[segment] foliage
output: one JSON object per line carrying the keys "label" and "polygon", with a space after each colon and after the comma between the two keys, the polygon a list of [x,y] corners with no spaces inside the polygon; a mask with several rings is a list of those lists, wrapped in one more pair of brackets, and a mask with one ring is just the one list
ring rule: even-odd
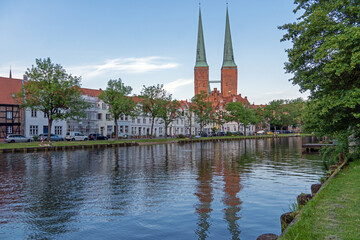
{"label": "foliage", "polygon": [[253,109],[248,106],[243,104],[244,103],[236,102],[232,102],[227,104],[225,108],[228,113],[226,117],[227,122],[236,122],[238,125],[238,131],[240,131],[240,124],[244,124],[244,135],[246,135],[246,126],[256,122],[257,118],[256,120],[255,114]]}
{"label": "foliage", "polygon": [[28,68],[25,74],[29,80],[24,85],[22,91],[16,94],[16,98],[21,103],[21,107],[28,108],[35,110],[42,111],[48,119],[48,140],[50,137],[52,124],[54,120],[64,120],[68,118],[85,117],[85,111],[89,106],[82,97],[80,90],[80,78],[67,73],[60,64],[55,64],[51,62],[50,58],[45,59],[36,59],[36,66],[33,65],[31,69]]}
{"label": "foliage", "polygon": [[110,106],[108,110],[114,120],[114,123],[116,127],[115,138],[118,139],[118,120],[125,115],[135,116],[135,103],[133,99],[127,95],[131,94],[132,88],[123,84],[120,78],[117,80],[109,80],[106,90],[101,93],[99,97],[102,101]]}
{"label": "foliage", "polygon": [[299,124],[301,124],[302,117],[304,110],[304,101],[300,98],[292,100],[285,100],[281,99],[272,101],[267,105],[265,107],[263,113],[264,118],[267,119],[268,122],[275,130],[278,129],[282,130],[285,126],[286,127],[290,126],[295,127]]}
{"label": "foliage", "polygon": [[150,87],[143,86],[143,88],[139,97],[142,99],[141,104],[142,109],[143,113],[149,115],[149,116],[151,120],[151,136],[153,136],[153,131],[155,118],[159,118],[163,115],[163,110],[166,106],[169,101],[170,103],[172,99],[171,94],[167,93],[163,86],[158,84],[159,85],[148,86]]}
{"label": "foliage", "polygon": [[330,0],[326,1],[312,0],[296,0],[297,7],[293,12],[302,13],[297,22],[283,25],[279,29],[288,30],[281,41],[292,41],[293,47],[287,50],[289,61],[284,65],[287,72],[293,74],[292,83],[300,86],[301,92],[310,91],[311,100],[307,105],[306,115],[307,127],[320,135],[330,134],[335,136],[345,131],[357,131],[360,127],[360,13],[360,5],[358,1],[350,0]]}
{"label": "foliage", "polygon": [[186,137],[182,134],[180,134],[179,133],[178,138],[184,138]]}
{"label": "foliage", "polygon": [[200,126],[200,131],[202,132],[205,125],[211,122],[212,117],[213,113],[212,103],[208,101],[207,97],[208,97],[206,92],[202,92],[193,97],[191,101],[192,101],[193,105],[191,110],[195,113],[196,117],[196,121]]}
{"label": "foliage", "polygon": [[159,112],[159,118],[161,118],[161,123],[165,124],[164,125],[165,131],[165,139],[167,136],[167,130],[169,125],[176,119],[180,116],[180,114],[178,110],[180,106],[180,104],[179,102],[175,100],[171,100],[171,95],[169,95],[167,99],[163,100],[158,100],[162,102],[162,107]]}

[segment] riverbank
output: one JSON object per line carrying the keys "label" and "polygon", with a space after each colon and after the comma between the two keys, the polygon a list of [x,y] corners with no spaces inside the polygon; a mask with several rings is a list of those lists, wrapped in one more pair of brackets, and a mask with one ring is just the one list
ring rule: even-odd
{"label": "riverbank", "polygon": [[360,213],[359,209],[360,199],[360,158],[355,161],[351,162],[333,178],[329,180],[325,187],[303,208],[296,223],[290,227],[281,239],[360,239]]}
{"label": "riverbank", "polygon": [[[52,142],[50,146],[46,141],[43,145],[39,142],[19,143],[6,143],[0,144],[0,153],[15,152],[47,151],[56,150],[66,150],[91,148],[122,147],[126,146],[145,145],[157,144],[178,143],[196,142],[217,141],[224,141],[244,139],[265,138],[273,138],[273,135],[260,135],[256,136],[233,136],[213,137],[195,138],[191,139],[181,138],[166,138],[144,139],[136,139],[114,140],[88,141],[74,141]],[[307,134],[295,135],[281,134],[276,137],[311,136]]]}

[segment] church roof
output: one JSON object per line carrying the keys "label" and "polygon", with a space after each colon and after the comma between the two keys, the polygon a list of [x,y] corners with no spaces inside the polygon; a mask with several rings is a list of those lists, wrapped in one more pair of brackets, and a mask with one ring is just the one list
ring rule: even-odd
{"label": "church roof", "polygon": [[196,58],[196,62],[195,67],[208,67],[207,61],[206,60],[206,56],[204,40],[202,24],[201,11],[200,7],[199,10],[199,15],[198,34],[197,45]]}
{"label": "church roof", "polygon": [[223,67],[236,67],[236,65],[234,59],[233,49],[232,44],[230,27],[229,18],[228,9],[227,7],[226,14],[226,26],[225,33],[224,50]]}

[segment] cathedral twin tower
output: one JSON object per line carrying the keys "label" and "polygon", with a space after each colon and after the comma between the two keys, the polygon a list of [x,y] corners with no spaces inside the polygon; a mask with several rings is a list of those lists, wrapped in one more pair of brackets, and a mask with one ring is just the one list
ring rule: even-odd
{"label": "cathedral twin tower", "polygon": [[[225,36],[224,51],[223,62],[221,72],[221,93],[219,97],[225,98],[229,98],[237,96],[237,65],[235,64],[233,52],[231,36],[229,20],[228,9],[226,11],[226,21]],[[196,95],[202,92],[211,93],[210,88],[210,82],[220,82],[218,81],[209,81],[209,67],[206,60],[206,56],[204,40],[201,13],[201,9],[199,9],[199,15],[198,36],[197,43],[196,62],[194,72],[194,77],[195,95]],[[236,100],[241,100],[237,98]]]}

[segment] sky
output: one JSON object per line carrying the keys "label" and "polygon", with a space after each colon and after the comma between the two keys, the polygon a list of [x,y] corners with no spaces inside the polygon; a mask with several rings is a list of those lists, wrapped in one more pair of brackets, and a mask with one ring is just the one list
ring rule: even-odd
{"label": "sky", "polygon": [[[105,89],[109,79],[121,79],[125,84],[133,88],[132,94],[139,94],[144,86],[163,84],[165,88],[175,99],[182,100],[191,99],[194,94],[194,73],[199,11],[199,0],[104,0],[100,1],[90,0],[0,0],[0,76],[8,78],[11,65],[13,78],[22,78],[28,68],[35,64],[35,59],[50,57],[52,62],[62,65],[67,72],[75,76],[81,76],[81,84],[83,88]],[[307,98],[308,93],[300,94],[298,86],[294,86],[289,79],[293,76],[285,73],[284,64],[287,60],[285,49],[291,48],[291,42],[279,42],[285,32],[276,28],[284,24],[296,21],[293,0],[228,0],[228,6],[235,62],[238,67],[238,92],[252,103],[265,104],[275,99]],[[226,0],[201,0],[201,10],[207,60],[210,70],[210,80],[220,80],[224,44],[226,7]],[[220,84],[212,84],[211,87],[220,89]]]}

